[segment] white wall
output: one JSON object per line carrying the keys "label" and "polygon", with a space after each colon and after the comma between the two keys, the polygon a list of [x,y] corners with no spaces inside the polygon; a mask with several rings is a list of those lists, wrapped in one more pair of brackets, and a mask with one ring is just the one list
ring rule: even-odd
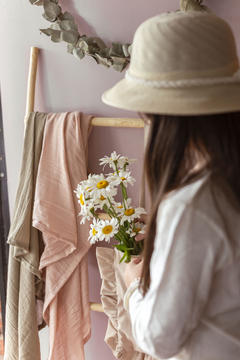
{"label": "white wall", "polygon": [[[49,23],[41,17],[42,7],[33,6],[26,0],[1,0],[0,9],[1,18],[0,25],[0,78],[7,166],[10,212],[12,213],[20,166],[24,127],[23,122],[25,112],[27,81],[30,47],[35,46],[40,48],[35,110],[46,112],[61,112],[73,110],[80,110],[84,113],[107,117],[137,117],[137,114],[112,108],[101,102],[101,96],[104,91],[112,86],[125,75],[112,69],[106,69],[96,64],[93,59],[87,57],[80,61],[66,52],[66,43],[57,44],[53,43],[44,34],[40,35],[39,29],[49,27]],[[81,33],[90,36],[100,36],[108,45],[114,41],[127,42],[131,43],[135,30],[142,21],[159,13],[176,10],[179,6],[177,0],[87,0],[59,0],[59,6],[73,15]],[[136,204],[138,199],[143,153],[143,131],[135,129],[94,128],[89,141],[89,165],[95,173],[99,173],[101,169],[98,164],[98,159],[109,154],[114,150],[122,154],[139,160],[138,165],[133,165],[132,172],[137,179],[137,184],[129,193]],[[114,359],[111,351],[103,341],[107,323],[106,315],[92,312],[92,336],[86,347],[86,360]],[[239,24],[240,4],[239,0],[220,1],[216,0],[205,0],[204,4],[212,8],[216,14],[227,20],[231,25],[237,40],[238,50],[240,54],[240,29]],[[89,252],[90,297],[91,301],[100,301],[99,294],[101,283],[95,257],[95,245]],[[41,331],[42,359],[46,359],[48,350],[47,329]]]}

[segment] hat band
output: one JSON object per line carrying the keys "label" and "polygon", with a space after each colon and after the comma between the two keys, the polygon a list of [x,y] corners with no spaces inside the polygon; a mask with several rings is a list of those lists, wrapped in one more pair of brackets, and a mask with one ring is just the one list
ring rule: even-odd
{"label": "hat band", "polygon": [[210,86],[227,84],[240,83],[240,68],[231,76],[220,77],[212,78],[199,78],[193,79],[171,80],[167,80],[155,81],[143,79],[130,75],[128,70],[126,71],[125,76],[126,79],[134,83],[148,87],[155,88],[178,88],[206,86]]}

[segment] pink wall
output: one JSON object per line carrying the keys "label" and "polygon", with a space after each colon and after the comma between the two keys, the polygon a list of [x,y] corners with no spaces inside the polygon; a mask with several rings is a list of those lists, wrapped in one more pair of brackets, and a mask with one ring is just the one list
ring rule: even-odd
{"label": "pink wall", "polygon": [[[32,6],[28,0],[1,0],[0,9],[1,13],[0,32],[1,43],[0,54],[0,79],[2,102],[10,203],[10,211],[12,212],[16,190],[21,158],[24,126],[23,121],[25,113],[26,94],[30,47],[35,46],[40,48],[38,74],[36,92],[36,110],[46,112],[57,112],[73,110],[79,110],[95,116],[114,117],[137,117],[137,114],[109,107],[102,103],[101,98],[102,93],[123,78],[124,74],[96,65],[94,60],[90,58],[84,58],[81,62],[66,52],[66,43],[58,44],[52,43],[48,37],[40,33],[39,29],[48,27],[49,23],[41,17],[42,7]],[[127,42],[131,43],[135,31],[139,24],[146,19],[160,13],[176,10],[179,6],[177,0],[118,0],[87,0],[58,0],[64,11],[69,11],[74,17],[81,34],[85,33],[89,36],[100,36],[108,45],[113,41]],[[143,154],[143,130],[131,129],[94,128],[89,141],[89,165],[95,173],[100,173],[101,169],[98,164],[98,159],[109,154],[114,150],[122,154],[139,160],[138,164],[132,165],[132,173],[137,179],[137,185],[129,190],[129,194],[137,204],[139,191]],[[103,341],[107,323],[106,314],[92,312],[92,336],[86,347],[86,360],[114,359],[111,351]],[[212,8],[216,14],[227,20],[231,25],[237,40],[238,51],[240,54],[240,29],[239,24],[240,4],[239,0],[220,1],[216,0],[205,0],[205,4]],[[101,284],[95,256],[96,245],[89,252],[90,297],[91,301],[100,301],[99,293]],[[44,329],[41,333],[42,359],[46,359],[48,347],[47,333]]]}

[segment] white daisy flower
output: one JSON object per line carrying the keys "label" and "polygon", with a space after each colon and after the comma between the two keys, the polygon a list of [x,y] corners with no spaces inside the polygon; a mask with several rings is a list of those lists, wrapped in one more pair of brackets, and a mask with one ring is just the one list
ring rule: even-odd
{"label": "white daisy flower", "polygon": [[118,161],[118,160],[120,156],[119,154],[118,156],[115,150],[111,155],[111,157],[104,156],[106,157],[99,159],[101,161],[100,164],[100,165],[104,165],[103,170],[107,164],[112,168],[115,169],[115,166],[114,161]]}
{"label": "white daisy flower", "polygon": [[129,158],[125,156],[121,156],[118,160],[118,164],[120,168],[123,168],[125,164],[128,165],[132,164],[133,163],[138,161],[135,159],[129,159]]}
{"label": "white daisy flower", "polygon": [[109,201],[110,199],[111,203],[113,203],[115,202],[113,198],[117,193],[117,189],[115,188],[113,188],[109,191],[108,196],[109,197],[106,197],[101,194],[102,195],[98,198],[94,200],[94,202],[97,207],[98,208],[103,209],[103,207],[105,204],[109,207],[110,206]]}
{"label": "white daisy flower", "polygon": [[102,174],[91,177],[90,179],[89,177],[88,186],[86,189],[89,193],[92,199],[95,201],[101,197],[102,196],[106,198],[113,195],[110,195],[113,193],[112,190],[113,185],[111,183],[111,179],[107,177],[107,178]]}
{"label": "white daisy flower", "polygon": [[118,184],[123,183],[126,188],[127,188],[128,184],[131,184],[133,186],[135,181],[137,180],[131,176],[131,172],[121,171],[123,170],[119,171],[119,174],[114,174],[111,176],[108,177],[112,180],[112,184],[115,186],[120,185]]}
{"label": "white daisy flower", "polygon": [[80,193],[79,199],[78,202],[81,206],[81,208],[85,206],[92,207],[92,200],[93,199],[89,198],[89,194],[86,194],[86,192],[84,193]]}
{"label": "white daisy flower", "polygon": [[96,228],[96,229],[98,232],[99,240],[101,241],[105,240],[106,242],[110,242],[110,240],[118,231],[119,226],[118,221],[116,218],[112,218],[111,220],[101,220]]}
{"label": "white daisy flower", "polygon": [[114,202],[116,201],[112,202],[114,210],[117,212],[121,211],[121,208],[122,210],[124,206],[123,205],[121,202]]}
{"label": "white daisy flower", "polygon": [[132,225],[130,229],[126,231],[130,236],[131,237],[133,237],[140,233],[141,234],[145,234],[145,230],[143,229],[145,229],[147,225],[143,223],[136,223],[135,225],[135,229]]}
{"label": "white daisy flower", "polygon": [[77,194],[76,195],[80,201],[79,201],[83,206],[83,198],[84,196],[85,200],[91,197],[90,194],[91,190],[89,186],[89,183],[91,179],[91,174],[90,176],[89,174],[90,178],[86,180],[84,180],[78,184],[77,189],[73,191]]}
{"label": "white daisy flower", "polygon": [[91,212],[91,211],[89,210],[94,209],[94,205],[93,203],[89,203],[87,207],[86,205],[81,206],[81,210],[79,214],[78,215],[78,216],[82,216],[82,220],[81,220],[80,224],[85,224],[86,220],[90,220],[95,217],[94,216]]}
{"label": "white daisy flower", "polygon": [[90,243],[93,244],[94,244],[99,241],[99,234],[97,230],[96,229],[99,223],[99,220],[96,220],[94,217],[93,222],[93,224],[90,224],[90,228],[91,228],[89,232],[89,236],[87,240],[89,241],[90,239]]}
{"label": "white daisy flower", "polygon": [[137,208],[134,208],[131,204],[132,199],[130,198],[125,201],[126,211],[124,208],[120,209],[119,210],[120,213],[122,217],[121,220],[121,225],[124,225],[125,220],[126,221],[130,222],[137,218],[139,218],[141,214],[146,214],[146,213],[145,209],[141,207]]}

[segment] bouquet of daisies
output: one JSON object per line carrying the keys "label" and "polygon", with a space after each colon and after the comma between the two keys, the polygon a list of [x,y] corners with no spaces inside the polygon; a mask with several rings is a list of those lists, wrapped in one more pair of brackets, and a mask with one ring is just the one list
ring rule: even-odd
{"label": "bouquet of daisies", "polygon": [[[89,175],[87,180],[80,182],[75,190],[81,209],[79,214],[82,218],[80,223],[83,224],[88,220],[92,220],[88,241],[93,244],[99,241],[103,241],[110,242],[110,238],[115,238],[119,243],[113,246],[124,253],[120,261],[130,262],[132,255],[139,255],[142,251],[143,245],[142,241],[135,241],[135,236],[139,233],[145,233],[144,229],[146,225],[136,222],[140,215],[147,213],[143,207],[134,207],[132,204],[132,199],[128,198],[127,191],[128,184],[134,185],[135,179],[131,176],[131,172],[127,170],[127,166],[137,161],[124,156],[117,155],[115,151],[108,157],[106,156],[100,160],[100,165],[108,165],[113,169],[113,173],[105,175]],[[109,221],[100,219],[99,209],[104,211],[109,217]],[[121,188],[122,202],[117,202],[113,199],[117,194],[119,188]]]}

